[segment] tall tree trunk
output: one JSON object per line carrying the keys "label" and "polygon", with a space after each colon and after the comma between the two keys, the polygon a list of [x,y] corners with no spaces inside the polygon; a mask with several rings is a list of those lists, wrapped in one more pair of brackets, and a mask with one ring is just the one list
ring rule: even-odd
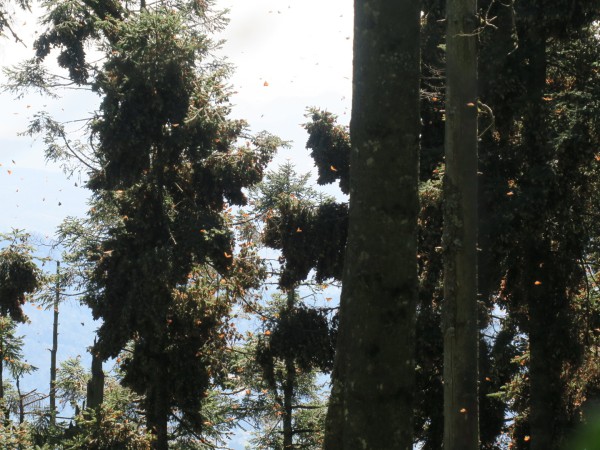
{"label": "tall tree trunk", "polygon": [[530,432],[530,450],[554,450],[562,448],[562,439],[568,419],[568,413],[563,406],[563,398],[564,392],[561,374],[564,361],[561,339],[568,340],[567,324],[556,323],[559,319],[569,320],[561,314],[560,307],[551,297],[555,296],[557,292],[552,292],[552,279],[537,275],[542,284],[533,286],[537,292],[530,292],[529,311],[530,320],[529,327],[529,346],[530,354],[529,369],[530,391],[530,414],[529,418]]}
{"label": "tall tree trunk", "polygon": [[0,409],[3,414],[5,423],[8,423],[8,410],[6,407],[5,400],[4,396],[5,396],[3,381],[3,373],[4,363],[3,365],[5,355],[4,354],[4,343],[0,338]]}
{"label": "tall tree trunk", "polygon": [[5,426],[9,426],[10,422],[10,412],[7,406],[5,398],[5,393],[3,381],[3,373],[5,353],[5,342],[2,340],[0,340],[0,410],[3,416],[3,422]]}
{"label": "tall tree trunk", "polygon": [[17,375],[15,380],[17,393],[19,401],[19,424],[23,424],[25,419],[24,402],[24,395],[22,395],[20,387],[20,380],[21,376]]}
{"label": "tall tree trunk", "polygon": [[412,416],[413,412],[415,311],[418,289],[416,247],[417,237],[418,188],[420,41],[420,1],[355,0],[353,91],[351,130],[352,153],[351,160],[349,230],[343,279],[339,332],[333,382],[332,399],[329,406],[325,441],[325,449],[408,450],[413,446]]}
{"label": "tall tree trunk", "polygon": [[[293,436],[294,434],[292,418],[293,420],[293,400],[296,377],[294,359],[288,355],[285,359],[285,370],[286,375],[283,387],[283,392],[284,396],[283,401],[284,405],[283,428],[283,446],[284,450],[288,450],[293,448]],[[293,310],[295,301],[295,289],[289,289],[287,300],[287,308],[290,312]]]}
{"label": "tall tree trunk", "polygon": [[[548,221],[530,214],[531,222],[524,225],[531,242],[524,251],[522,272],[530,275],[523,280],[524,295],[528,303],[529,321],[528,326],[530,358],[530,413],[529,417],[531,450],[552,450],[560,448],[567,414],[563,406],[561,372],[565,359],[564,344],[568,339],[568,333],[564,333],[566,327],[563,309],[568,307],[568,300],[564,298],[568,287],[559,285],[565,280],[558,273],[569,269],[562,267],[552,270],[553,260],[558,257],[550,252],[550,244],[545,237]],[[529,64],[526,84],[528,101],[524,121],[524,140],[527,151],[525,168],[528,172],[525,187],[535,198],[535,205],[545,205],[544,209],[554,207],[549,202],[548,179],[541,175],[553,173],[547,147],[545,111],[543,103],[547,69],[546,50],[547,43],[544,31],[533,25],[523,36],[522,43],[524,55]]]}
{"label": "tall tree trunk", "polygon": [[4,405],[4,391],[3,378],[3,374],[4,348],[4,344],[5,343],[0,340],[0,404]]}
{"label": "tall tree trunk", "polygon": [[477,322],[478,311],[477,296],[477,169],[478,165],[477,148],[477,71],[476,0],[447,0],[446,75],[446,114],[445,153],[446,169],[444,183],[444,315],[443,320],[444,342],[444,450],[477,450],[479,446],[478,399],[478,348],[479,332]]}
{"label": "tall tree trunk", "polygon": [[57,361],[58,337],[58,324],[59,312],[60,290],[60,262],[56,261],[56,278],[55,297],[53,307],[53,343],[51,351],[50,382],[49,400],[50,406],[50,426],[56,426],[56,383]]}

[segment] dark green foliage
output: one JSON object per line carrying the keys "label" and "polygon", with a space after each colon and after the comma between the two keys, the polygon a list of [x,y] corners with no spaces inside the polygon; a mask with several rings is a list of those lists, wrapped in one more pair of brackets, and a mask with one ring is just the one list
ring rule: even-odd
{"label": "dark green foliage", "polygon": [[[99,112],[90,126],[92,159],[100,168],[91,172],[88,187],[94,192],[90,221],[108,221],[100,241],[88,240],[82,254],[88,261],[86,301],[95,317],[102,319],[95,348],[102,358],[115,357],[131,341],[131,355],[123,361],[124,382],[144,397],[149,429],[158,437],[153,448],[166,449],[168,415],[177,407],[186,426],[200,430],[202,422],[200,412],[202,396],[217,371],[216,365],[229,333],[227,320],[233,301],[255,285],[258,274],[252,255],[246,252],[233,256],[234,241],[226,208],[247,203],[243,190],[257,183],[281,140],[266,134],[248,135],[244,121],[230,120],[225,66],[204,61],[213,45],[205,34],[208,21],[192,17],[186,1],[143,9],[138,13],[119,2],[86,2],[52,2],[46,23],[49,27],[38,41],[38,57],[44,58],[52,47],[60,48],[59,64],[69,69],[71,79],[78,84],[88,83],[102,98]],[[91,71],[85,60],[86,42],[98,42],[105,54],[104,65]]]}
{"label": "dark green foliage", "polygon": [[[305,402],[308,396],[313,402],[320,397],[315,391],[313,380],[317,373],[330,372],[333,365],[334,345],[337,327],[329,321],[327,313],[323,310],[305,305],[297,297],[295,289],[307,279],[311,270],[316,269],[315,278],[321,283],[328,278],[341,276],[341,267],[347,227],[347,206],[320,195],[307,185],[308,175],[298,176],[290,164],[285,164],[276,172],[271,172],[255,192],[253,200],[256,215],[264,217],[264,227],[259,237],[266,246],[281,250],[279,277],[279,285],[287,291],[287,299],[276,298],[276,308],[268,308],[261,314],[267,325],[264,334],[256,340],[253,355],[255,359],[255,373],[260,373],[259,380],[266,388],[258,398],[274,397],[276,413],[281,416],[281,436],[274,436],[272,431],[264,431],[252,442],[260,448],[287,448],[297,445],[306,445],[310,448],[319,448],[325,406],[308,406],[306,411],[293,405]],[[253,419],[260,426],[267,426],[272,419],[266,413],[255,414]]]}
{"label": "dark green foliage", "polygon": [[280,310],[276,317],[267,322],[266,327],[269,331],[269,335],[262,338],[258,341],[256,352],[258,364],[262,367],[265,380],[274,383],[274,369],[275,359],[284,360],[289,357],[300,371],[307,372],[317,370],[321,372],[331,372],[333,361],[336,329],[331,328],[327,316],[323,312],[304,306],[297,306],[292,309],[285,307]]}
{"label": "dark green foliage", "polygon": [[[88,81],[89,73],[89,68],[86,63],[86,53],[85,48],[89,41],[99,37],[99,33],[97,21],[109,18],[117,19],[119,15],[117,8],[118,3],[113,1],[99,2],[88,2],[95,6],[103,15],[96,16],[84,2],[73,0],[57,1],[47,3],[48,12],[43,22],[50,28],[38,38],[34,45],[37,57],[41,59],[45,58],[53,48],[59,48],[58,64],[69,71],[70,78],[77,84],[84,84]],[[113,14],[107,15],[111,9]]]}
{"label": "dark green foliage", "polygon": [[69,450],[151,450],[152,437],[147,434],[141,434],[136,423],[128,420],[122,411],[116,410],[106,406],[102,406],[94,411],[90,410],[79,416],[77,422],[78,433],[75,437],[63,440],[63,449]]}
{"label": "dark green foliage", "polygon": [[265,244],[270,247],[281,250],[284,263],[280,277],[280,287],[289,288],[306,279],[311,269],[316,269],[316,279],[319,283],[330,278],[340,279],[343,265],[343,258],[347,232],[347,205],[328,200],[317,205],[309,204],[295,198],[290,198],[281,200],[277,209],[267,215],[263,239]]}
{"label": "dark green foliage", "polygon": [[[306,179],[301,179],[288,167],[283,166],[278,174],[271,174],[270,183],[261,186],[261,197],[256,206],[266,212],[266,218],[263,239],[265,245],[281,251],[282,269],[280,275],[280,286],[284,289],[290,289],[307,278],[313,268],[317,282],[322,282],[330,278],[341,279],[348,226],[348,205],[324,197],[318,198],[317,194],[310,190],[306,190]],[[327,112],[311,109],[311,122],[304,125],[310,135],[307,144],[319,172],[318,184],[328,184],[339,180],[340,189],[346,193],[349,173],[349,135],[345,128],[335,123],[336,117]]]}
{"label": "dark green foliage", "polygon": [[[483,34],[482,69],[482,101],[490,106],[495,115],[494,131],[483,136],[481,148],[482,221],[481,290],[488,299],[499,291],[498,299],[521,330],[529,335],[530,358],[526,360],[530,385],[530,402],[515,402],[518,419],[513,431],[517,448],[528,447],[522,437],[531,434],[531,448],[556,446],[570,421],[576,420],[564,395],[571,369],[581,364],[583,348],[577,332],[574,302],[585,281],[585,274],[580,263],[588,251],[586,247],[594,238],[596,231],[587,221],[586,216],[596,214],[595,206],[587,200],[594,197],[594,157],[598,145],[594,95],[597,76],[592,69],[597,59],[588,53],[598,45],[592,31],[581,28],[581,20],[588,21],[599,9],[590,3],[585,5],[586,11],[575,18],[557,6],[560,2],[542,8],[537,4],[517,4],[515,10],[494,6],[493,14],[498,13],[498,30],[489,29]],[[585,7],[583,3],[574,2],[571,10]]]}
{"label": "dark green foliage", "polygon": [[12,243],[0,251],[0,314],[3,316],[9,316],[14,320],[20,322],[24,322],[26,318],[22,310],[22,306],[25,301],[25,294],[32,293],[39,287],[40,281],[40,275],[39,270],[34,262],[26,243],[26,238],[15,235]]}
{"label": "dark green foliage", "polygon": [[[207,389],[217,381],[226,385],[225,372],[228,339],[236,335],[227,318],[234,303],[264,275],[246,242],[238,256],[226,209],[246,204],[245,189],[258,183],[278,141],[267,135],[250,136],[243,121],[229,120],[228,68],[207,61],[211,45],[193,14],[205,14],[206,2],[169,2],[178,12],[153,5],[142,12],[135,2],[72,0],[47,2],[46,28],[35,44],[37,59],[45,59],[54,49],[74,84],[90,86],[103,100],[90,128],[90,188],[94,193],[87,231],[65,223],[65,235],[89,234],[77,252],[93,315],[103,320],[97,349],[103,357],[121,355],[125,383],[144,396],[138,400],[149,413],[149,427],[159,421],[156,404],[179,424],[179,447],[194,446],[190,432],[219,434],[236,417],[258,410],[271,432],[252,444],[272,448],[282,445],[281,421],[288,372],[296,375],[292,398],[299,403],[314,386],[311,370],[330,371],[337,328],[323,312],[300,304],[276,309],[247,355],[257,360],[233,372],[251,393],[221,416],[207,409]],[[599,269],[598,261],[600,86],[597,28],[584,26],[598,15],[595,2],[547,0],[540,2],[484,2],[480,5],[494,25],[481,28],[480,101],[480,260],[479,286],[482,336],[501,324],[500,330],[480,339],[481,448],[488,450],[502,448],[497,439],[501,431],[508,432],[515,450],[532,447],[532,354],[542,348],[542,371],[552,376],[548,408],[557,419],[548,423],[560,436],[600,394],[600,369],[597,362],[599,316],[593,289]],[[442,423],[441,243],[444,118],[444,2],[433,0],[424,3],[422,22],[421,139],[419,238],[419,298],[416,341],[415,440],[425,450],[441,449]],[[297,177],[288,167],[259,188],[263,197],[255,203],[257,215],[264,217],[263,244],[281,251],[280,287],[292,289],[314,273],[318,282],[341,278],[348,226],[348,206],[305,189],[307,177]],[[318,169],[318,184],[338,183],[342,193],[349,194],[350,144],[348,132],[331,113],[312,108],[307,115],[308,147]],[[147,448],[148,440],[120,409],[108,404],[94,416],[80,417],[81,441],[71,440],[73,448]],[[22,321],[24,294],[37,288],[36,268],[25,252],[0,253],[0,313]],[[47,82],[57,83],[41,66],[30,66],[21,81],[49,93]],[[41,114],[28,131],[65,138],[65,126]],[[295,428],[311,430],[322,427],[322,416],[294,410]],[[86,56],[89,46],[98,44],[105,57],[101,66],[94,66]],[[297,445],[321,445],[311,432],[295,437]],[[64,150],[48,139],[50,158],[64,158]],[[501,320],[489,318],[497,304],[510,316]],[[528,348],[528,334],[543,337],[542,346]],[[9,27],[0,2],[0,28]],[[507,429],[506,416],[515,417]]]}
{"label": "dark green foliage", "polygon": [[311,121],[303,125],[309,134],[306,146],[310,151],[318,171],[318,183],[322,185],[330,184],[339,179],[339,187],[344,194],[349,194],[350,150],[350,140],[347,128],[336,124],[337,117],[331,113],[312,108],[307,115]]}
{"label": "dark green foliage", "polygon": [[585,0],[544,0],[536,2],[515,2],[514,6],[520,21],[526,26],[534,26],[542,31],[543,35],[552,36],[565,37],[570,32],[578,30],[588,25],[598,17],[598,8],[596,2]]}

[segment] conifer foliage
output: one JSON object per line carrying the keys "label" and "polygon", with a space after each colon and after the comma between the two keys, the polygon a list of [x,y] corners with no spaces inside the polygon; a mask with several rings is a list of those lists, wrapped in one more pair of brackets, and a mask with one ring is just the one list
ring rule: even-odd
{"label": "conifer foliage", "polygon": [[[208,28],[219,24],[219,17],[210,19],[206,2],[164,2],[151,6],[114,1],[101,2],[75,1],[50,3],[46,19],[47,29],[36,42],[37,56],[42,60],[56,47],[59,65],[67,69],[73,83],[88,86],[102,98],[100,108],[89,127],[90,145],[87,158],[95,163],[87,184],[93,194],[92,219],[103,213],[109,224],[100,243],[86,253],[91,266],[88,294],[85,298],[95,318],[102,318],[96,350],[102,358],[115,357],[131,342],[131,354],[123,361],[124,382],[144,397],[148,428],[155,436],[154,449],[167,449],[167,425],[173,407],[182,413],[182,420],[193,429],[201,428],[200,402],[211,378],[212,351],[222,345],[232,295],[227,282],[219,284],[219,278],[238,273],[237,289],[249,288],[255,282],[249,277],[243,256],[233,257],[233,235],[229,228],[226,209],[247,202],[242,189],[260,181],[265,167],[280,142],[269,134],[248,135],[245,122],[229,119],[228,92],[225,87],[227,67],[207,57],[214,45],[205,35]],[[104,56],[102,66],[90,65],[85,49],[93,42]]]}
{"label": "conifer foliage", "polygon": [[[454,20],[445,0],[395,2],[356,0],[354,93],[351,132],[326,111],[309,108],[305,127],[319,185],[336,184],[351,203],[320,194],[307,186],[310,175],[297,176],[291,163],[262,176],[280,140],[266,133],[250,134],[244,121],[230,119],[229,67],[214,57],[215,44],[208,35],[225,24],[222,15],[211,10],[211,1],[47,0],[43,27],[35,44],[35,57],[9,72],[8,90],[20,93],[27,87],[52,96],[57,86],[88,90],[99,98],[99,106],[76,137],[47,113],[36,113],[27,133],[44,135],[47,158],[87,172],[91,208],[86,219],[67,218],[59,230],[60,243],[69,250],[63,284],[82,288],[84,301],[100,321],[91,380],[75,360],[59,369],[58,397],[78,411],[69,430],[61,422],[44,427],[26,423],[20,379],[35,368],[24,361],[15,323],[27,321],[22,308],[27,294],[36,290],[41,279],[24,234],[1,236],[8,244],[0,252],[0,447],[5,448],[194,449],[223,446],[238,422],[258,427],[251,444],[255,448],[397,449],[462,448],[556,450],[600,393],[600,367],[597,356],[600,334],[598,236],[600,157],[599,5],[581,0],[510,2],[480,1],[480,14]],[[455,45],[478,40],[480,80],[460,75],[467,66],[456,58]],[[264,305],[269,261],[257,256],[266,247],[280,253],[270,268],[282,292]],[[341,307],[307,299],[343,280]],[[467,285],[468,317],[452,313],[452,296]],[[443,149],[465,139],[480,151],[466,159]],[[468,345],[442,348],[466,322],[471,322]],[[0,33],[13,34],[9,2],[0,0]],[[321,376],[333,371],[333,388],[326,419]],[[476,267],[479,273],[457,270],[443,290],[443,266]],[[467,186],[471,215],[460,217],[460,184]],[[51,75],[43,61],[56,56],[67,77]],[[117,358],[117,379],[101,370],[100,360]],[[16,392],[1,378],[3,366],[16,382]],[[456,363],[468,353],[471,360],[460,375]],[[468,257],[452,262],[452,253],[469,250]],[[447,22],[470,26],[445,32]],[[243,346],[238,325],[249,326]],[[465,122],[454,120],[459,109],[469,117]],[[469,182],[456,178],[470,167]],[[458,88],[470,88],[467,96],[456,97]],[[444,390],[461,394],[451,402]],[[19,0],[12,5],[27,8],[30,2]],[[457,233],[468,224],[470,235]]]}
{"label": "conifer foliage", "polygon": [[10,235],[2,235],[3,240],[8,240],[9,244],[0,251],[0,315],[3,317],[10,317],[13,321],[24,322],[26,318],[22,310],[26,294],[34,292],[38,287],[40,283],[40,272],[33,259],[31,253],[32,249],[27,242],[28,236],[16,230]]}

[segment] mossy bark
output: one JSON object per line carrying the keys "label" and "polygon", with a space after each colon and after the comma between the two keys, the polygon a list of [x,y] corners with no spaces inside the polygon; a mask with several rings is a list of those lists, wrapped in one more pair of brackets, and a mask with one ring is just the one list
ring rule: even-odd
{"label": "mossy bark", "polygon": [[417,243],[419,120],[419,83],[420,67],[419,34],[420,5],[419,1],[355,0],[353,95],[352,116],[350,129],[352,146],[350,184],[349,232],[344,269],[339,332],[332,393],[327,422],[325,449],[411,450],[413,446],[412,417],[413,413],[415,310],[417,295]]}

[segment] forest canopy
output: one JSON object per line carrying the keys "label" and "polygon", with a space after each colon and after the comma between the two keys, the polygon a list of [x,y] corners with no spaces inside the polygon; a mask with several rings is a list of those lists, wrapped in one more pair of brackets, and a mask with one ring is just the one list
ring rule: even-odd
{"label": "forest canopy", "polygon": [[[351,115],[334,114],[329,95],[306,95],[298,109],[304,123],[286,124],[301,131],[305,148],[237,116],[234,70],[219,39],[229,14],[211,0],[120,1],[52,0],[40,3],[0,1],[0,34],[22,46],[20,63],[4,67],[3,91],[18,101],[60,102],[65,92],[77,91],[89,112],[67,120],[54,108],[31,108],[24,139],[37,139],[40,156],[65,170],[59,175],[86,192],[86,212],[62,217],[52,240],[15,226],[2,230],[0,250],[0,447],[10,449],[233,449],[241,435],[249,449],[365,449],[562,450],[593,441],[600,388],[598,273],[600,157],[600,54],[598,23],[600,8],[584,1],[496,2],[456,0],[420,2],[355,1]],[[82,357],[62,358],[59,337],[80,324],[58,318],[73,300],[94,318],[93,346],[77,350]],[[25,343],[33,334],[30,313],[35,307],[48,312],[49,378],[29,362]],[[18,150],[2,149],[2,176],[16,178]],[[37,10],[42,12],[33,44],[26,48],[18,22],[35,20]],[[290,149],[308,159],[313,170],[304,172],[295,157],[283,162]],[[256,83],[264,91],[282,89],[266,75]],[[275,24],[286,13],[282,7],[268,12]],[[44,383],[29,390],[32,377]]]}

